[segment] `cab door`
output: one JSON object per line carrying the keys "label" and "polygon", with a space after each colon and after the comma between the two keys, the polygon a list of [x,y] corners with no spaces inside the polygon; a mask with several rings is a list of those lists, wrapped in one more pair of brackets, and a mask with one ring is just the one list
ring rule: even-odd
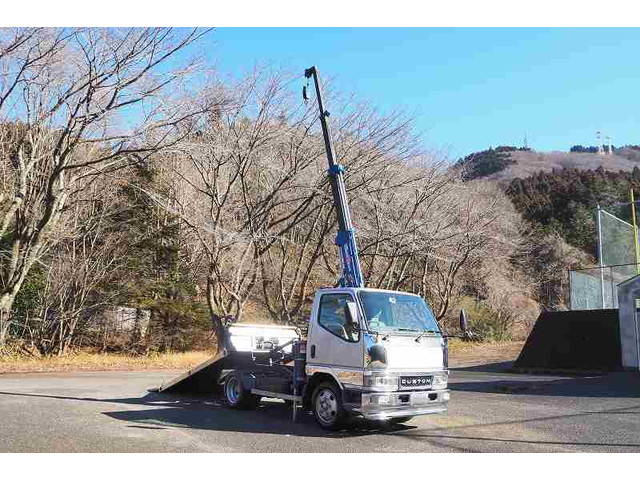
{"label": "cab door", "polygon": [[342,383],[347,384],[362,385],[363,361],[363,341],[360,323],[360,328],[353,328],[349,317],[347,303],[357,301],[350,292],[328,292],[320,294],[315,310],[315,315],[310,329],[307,350],[307,362],[310,367],[315,367],[319,370],[331,371]]}

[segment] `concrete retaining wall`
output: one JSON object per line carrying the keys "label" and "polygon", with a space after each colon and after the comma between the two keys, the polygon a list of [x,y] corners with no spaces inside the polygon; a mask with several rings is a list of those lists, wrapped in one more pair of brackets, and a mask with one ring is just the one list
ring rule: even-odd
{"label": "concrete retaining wall", "polygon": [[618,320],[618,311],[614,309],[596,310],[548,312],[541,313],[519,356],[514,365],[517,368],[529,368],[575,370],[601,370],[610,371],[622,369],[620,340]]}

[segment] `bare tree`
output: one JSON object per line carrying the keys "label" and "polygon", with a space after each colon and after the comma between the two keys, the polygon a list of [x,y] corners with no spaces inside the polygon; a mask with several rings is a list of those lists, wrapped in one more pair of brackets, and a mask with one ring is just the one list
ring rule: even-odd
{"label": "bare tree", "polygon": [[[164,205],[178,211],[199,242],[204,256],[208,259],[209,271],[206,280],[207,299],[213,318],[230,315],[239,319],[248,300],[257,298],[256,286],[262,287],[259,301],[275,320],[290,322],[307,306],[309,292],[320,284],[335,283],[338,270],[326,260],[332,255],[331,264],[338,264],[331,233],[336,223],[326,170],[326,159],[314,109],[291,97],[286,77],[257,73],[234,87],[218,92],[225,104],[210,113],[206,126],[172,150],[172,158],[165,161],[167,186],[174,189],[173,199],[164,199]],[[355,197],[365,192],[395,187],[394,182],[380,182],[414,154],[408,121],[396,114],[382,116],[369,107],[352,104],[350,109],[345,109],[337,130],[337,144],[342,163],[346,164],[349,193]]]}
{"label": "bare tree", "polygon": [[[430,184],[437,167],[417,147],[407,119],[396,113],[381,115],[369,106],[360,104],[345,112],[336,124],[336,149],[341,163],[346,166],[346,182],[358,234],[361,255],[365,264],[365,280],[373,286],[378,280],[375,260],[381,257],[381,246],[392,248],[389,244],[400,236],[370,238],[371,230],[369,223],[378,206],[387,209],[390,198],[402,199],[412,188],[419,192],[418,204],[426,200],[437,188]],[[263,269],[263,300],[274,319],[288,322],[301,321],[300,315],[310,306],[310,293],[319,286],[334,285],[339,275],[339,262],[335,243],[336,215],[328,187],[325,165],[321,163],[313,173],[324,193],[317,201],[321,208],[298,223],[286,239],[280,239],[277,248],[269,250],[262,260],[270,266]],[[390,230],[404,227],[416,229],[415,225],[407,227],[408,219],[403,225],[387,217],[383,223]],[[404,203],[397,212],[405,211]],[[394,258],[401,253],[396,250]]]}
{"label": "bare tree", "polygon": [[420,293],[431,300],[437,319],[443,319],[459,291],[461,273],[470,270],[478,270],[481,265],[501,260],[508,263],[521,242],[520,227],[521,219],[499,187],[487,182],[477,181],[456,184],[456,188],[441,199],[442,204],[454,206],[448,225],[448,234],[442,243],[421,258],[422,270]]}
{"label": "bare tree", "polygon": [[120,269],[126,261],[126,236],[111,220],[119,207],[118,190],[111,179],[99,178],[81,191],[65,213],[45,256],[39,260],[26,285],[27,289],[18,295],[19,302],[14,310],[12,320],[17,336],[28,343],[42,354],[64,354],[86,327],[90,328],[102,310],[111,306],[120,293],[117,280]]}
{"label": "bare tree", "polygon": [[[334,284],[339,275],[337,251],[333,243],[336,221],[326,171],[326,160],[313,109],[292,103],[283,77],[256,74],[235,86],[216,91],[218,105],[198,131],[171,150],[163,159],[165,196],[156,196],[157,200],[183,219],[208,266],[203,284],[216,331],[225,315],[240,318],[248,304],[260,305],[273,320],[297,324],[309,306],[310,294],[318,286]],[[504,195],[482,183],[463,183],[447,169],[445,164],[420,150],[409,120],[396,113],[381,115],[370,107],[352,103],[339,108],[335,125],[336,148],[341,162],[347,166],[347,183],[368,285],[381,288],[406,289],[430,298],[439,319],[445,315],[458,292],[460,273],[506,241],[513,232],[498,217],[504,214]]]}
{"label": "bare tree", "polygon": [[82,208],[73,208],[73,222],[74,232],[65,236],[68,237],[57,244],[46,274],[45,287],[41,293],[40,310],[29,324],[31,342],[36,345],[41,354],[64,354],[85,327],[95,327],[92,323],[99,317],[103,310],[113,306],[120,293],[114,284],[125,259],[126,244],[123,232],[114,232],[108,218],[113,212],[105,207],[106,196],[94,191],[94,201]]}
{"label": "bare tree", "polygon": [[260,272],[260,257],[313,208],[312,201],[319,193],[305,183],[301,175],[317,160],[320,150],[304,141],[309,137],[309,112],[302,106],[291,108],[285,83],[280,76],[267,77],[256,74],[235,87],[217,93],[224,101],[223,106],[211,111],[206,124],[193,135],[172,150],[172,157],[164,162],[168,188],[173,190],[173,198],[164,201],[165,206],[179,213],[193,233],[208,264],[206,279],[206,297],[214,320],[230,315],[238,318],[257,283]]}
{"label": "bare tree", "polygon": [[444,237],[451,234],[447,229],[451,221],[450,217],[445,213],[453,208],[440,200],[448,192],[453,181],[440,162],[430,160],[419,165],[410,166],[401,161],[395,160],[390,173],[383,175],[372,186],[357,207],[362,241],[361,251],[364,262],[366,276],[370,285],[379,288],[397,289],[408,281],[412,264],[417,256],[439,245]]}
{"label": "bare tree", "polygon": [[106,171],[114,171],[132,161],[141,161],[174,142],[185,133],[182,126],[195,112],[184,104],[168,102],[165,93],[171,88],[179,90],[180,81],[188,70],[158,68],[205,33],[198,29],[176,32],[171,29],[0,29],[0,166],[3,174],[0,195],[0,236],[4,239],[0,260],[0,347],[6,342],[12,304],[28,272],[50,246],[56,228],[75,195],[90,183],[90,179]]}

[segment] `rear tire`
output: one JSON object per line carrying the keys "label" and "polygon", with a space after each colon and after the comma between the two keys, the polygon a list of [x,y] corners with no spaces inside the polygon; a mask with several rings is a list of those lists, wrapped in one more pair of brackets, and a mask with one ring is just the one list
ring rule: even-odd
{"label": "rear tire", "polygon": [[257,408],[261,397],[253,394],[243,388],[241,377],[238,373],[231,373],[225,378],[224,387],[224,396],[226,405],[231,408],[244,410],[248,410]]}
{"label": "rear tire", "polygon": [[332,382],[323,382],[315,388],[312,399],[312,409],[316,420],[323,429],[330,430],[337,430],[344,426],[348,416],[342,405],[342,396],[336,384]]}

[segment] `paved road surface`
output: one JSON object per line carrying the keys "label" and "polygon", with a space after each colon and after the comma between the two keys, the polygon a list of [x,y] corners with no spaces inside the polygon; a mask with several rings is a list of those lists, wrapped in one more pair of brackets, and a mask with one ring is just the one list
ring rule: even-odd
{"label": "paved road surface", "polygon": [[145,390],[172,376],[167,372],[106,372],[47,374],[0,374],[0,452],[387,452],[605,452],[640,452],[640,375],[620,374],[589,378],[579,378],[492,373],[470,369],[456,369],[452,374],[452,398],[448,414],[419,417],[403,426],[394,427],[358,422],[350,432],[324,433],[309,416],[294,424],[289,419],[289,410],[280,401],[265,401],[256,412],[237,412],[222,407],[219,400],[148,394]]}

